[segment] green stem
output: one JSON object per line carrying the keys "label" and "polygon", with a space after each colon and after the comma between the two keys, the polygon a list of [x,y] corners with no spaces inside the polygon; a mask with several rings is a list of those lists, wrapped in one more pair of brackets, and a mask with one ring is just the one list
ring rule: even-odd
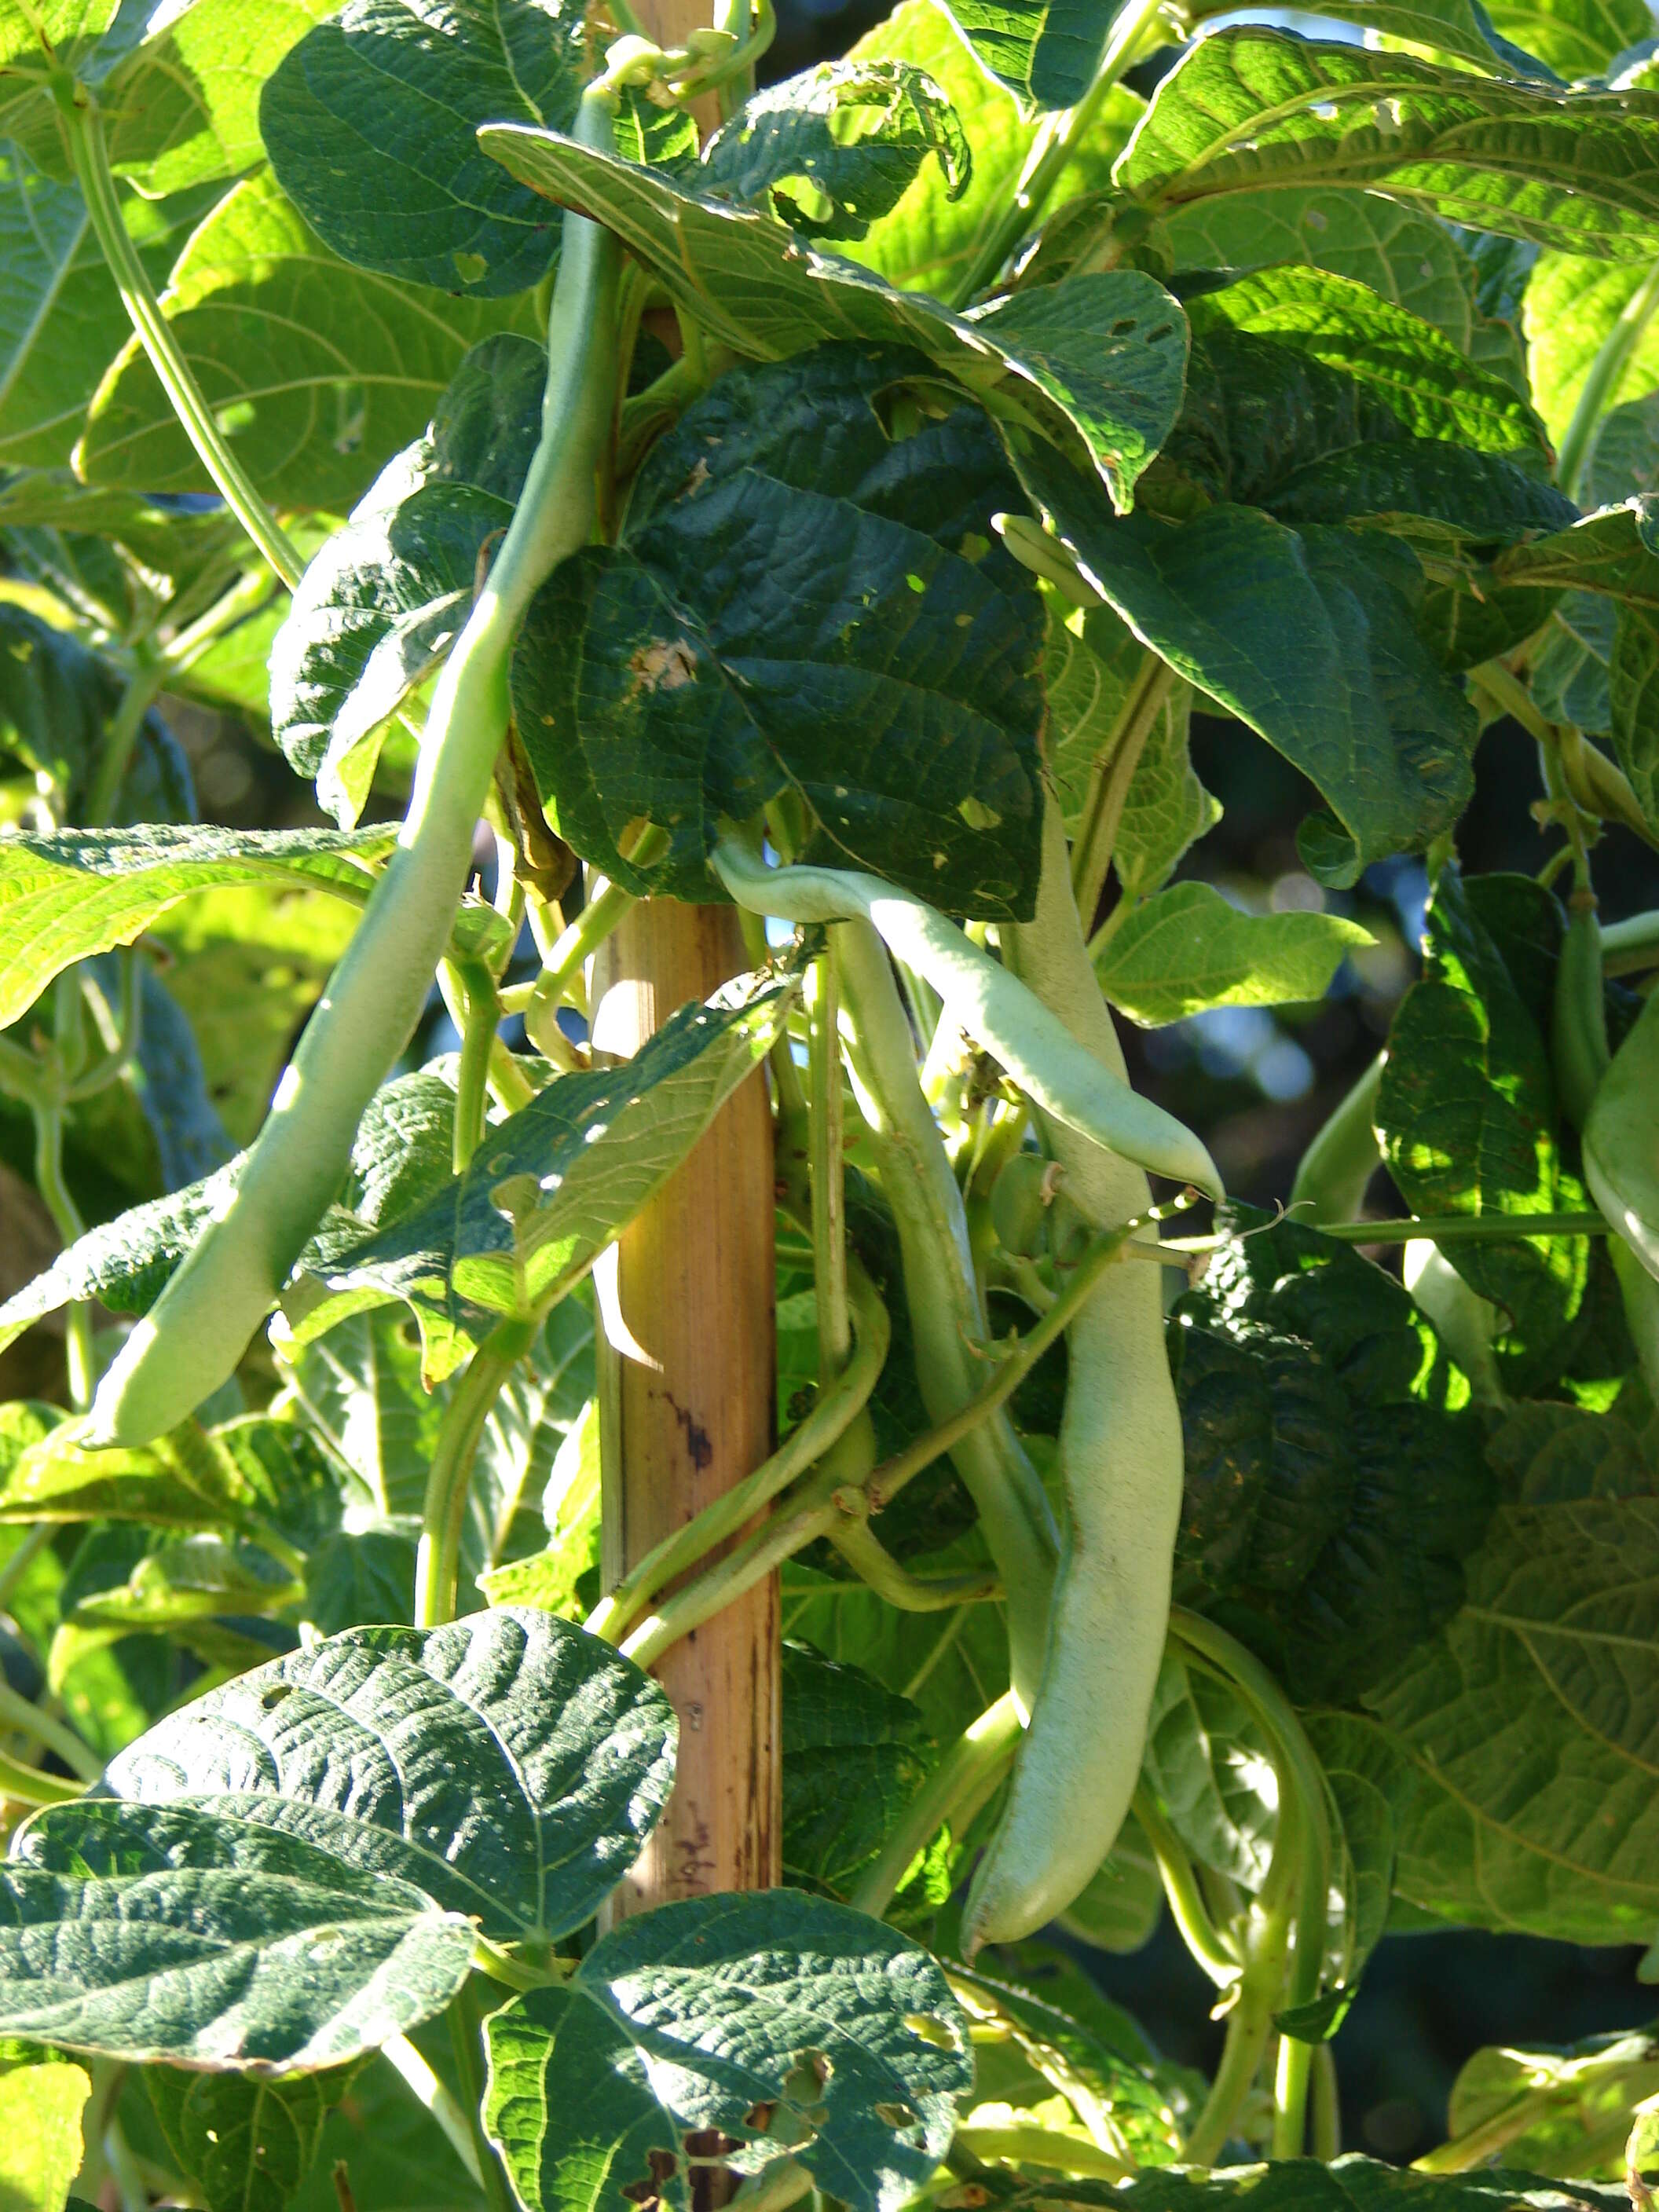
{"label": "green stem", "polygon": [[1601,927],[1602,969],[1605,975],[1618,975],[1642,973],[1659,965],[1659,911],[1649,911]]}
{"label": "green stem", "polygon": [[482,2191],[485,2187],[484,2174],[471,2120],[455,2097],[407,2038],[398,2034],[380,2046],[380,2054],[430,2115],[455,2152],[474,2184]]}
{"label": "green stem", "polygon": [[36,1522],[26,1531],[21,1540],[0,1566],[0,1610],[7,1607],[14,1592],[34,1559],[51,1544],[56,1524],[43,1521]]}
{"label": "green stem", "polygon": [[501,1388],[535,1340],[537,1323],[513,1319],[501,1323],[473,1355],[455,1386],[438,1437],[426,1486],[416,1572],[416,1625],[428,1628],[454,1619],[458,1600],[461,1547],[473,1461],[486,1421]]}
{"label": "green stem", "polygon": [[863,1582],[898,1610],[912,1613],[942,1611],[961,1605],[993,1600],[1001,1595],[999,1579],[992,1570],[921,1577],[913,1575],[886,1549],[864,1520],[845,1518],[830,1531],[830,1542]]}
{"label": "green stem", "polygon": [[1221,2061],[1204,2105],[1182,2149],[1182,2163],[1212,2167],[1224,2148],[1261,2065],[1272,2031],[1272,2019],[1282,1979],[1289,1934],[1289,1917],[1280,1911],[1263,1915],[1239,1987],[1238,1997],[1229,2014]]}
{"label": "green stem", "polygon": [[486,1125],[489,1080],[500,1012],[494,979],[483,961],[458,963],[465,991],[465,1017],[453,1121],[453,1165],[457,1176],[465,1171],[483,1136]]}
{"label": "green stem", "polygon": [[1659,306],[1659,262],[1656,262],[1637,289],[1602,342],[1590,366],[1560,445],[1557,479],[1569,496],[1577,501],[1595,447],[1605,413],[1613,401],[1632,356]]}
{"label": "green stem", "polygon": [[484,2087],[481,2053],[483,2036],[482,2018],[475,1986],[470,1980],[450,2002],[447,2015],[459,2081],[459,2101],[467,2116],[480,2182],[489,2212],[516,2212],[516,2199],[483,2127],[482,2108]]}
{"label": "green stem", "polygon": [[123,218],[98,108],[83,88],[67,89],[63,105],[70,155],[87,207],[89,222],[132,324],[181,425],[211,479],[265,560],[291,590],[302,574],[304,563],[225,441],[161,307]]}
{"label": "green stem", "polygon": [[46,1774],[0,1751],[0,1798],[34,1808],[75,1800],[84,1795],[86,1784]]}
{"label": "green stem", "polygon": [[[63,1165],[64,1109],[54,1103],[33,1107],[35,1131],[35,1182],[65,1249],[85,1233],[85,1224],[68,1188]],[[81,1301],[70,1301],[65,1308],[66,1360],[70,1400],[76,1413],[85,1413],[93,1401],[98,1378],[90,1306]],[[79,989],[73,970],[64,981]]]}
{"label": "green stem", "polygon": [[839,991],[834,937],[817,964],[817,986],[810,1043],[811,1178],[811,1194],[821,1388],[827,1388],[844,1368],[850,1351],[851,1327],[848,1315],[844,1212],[843,1105],[839,1034]]}
{"label": "green stem", "polygon": [[1085,933],[1090,929],[1103,891],[1129,788],[1148,738],[1167,702],[1175,680],[1175,672],[1156,653],[1146,652],[1117,724],[1094,763],[1080,826],[1072,850],[1072,879],[1076,904]]}
{"label": "green stem", "polygon": [[970,1797],[981,1797],[987,1779],[996,1780],[1012,1764],[1022,1727],[1018,1705],[1011,1690],[984,1711],[953,1745],[907,1808],[849,1900],[854,1909],[878,1918],[884,1915],[912,1864],[934,1835]]}
{"label": "green stem", "polygon": [[168,673],[169,663],[165,657],[147,655],[129,677],[113,715],[104,732],[93,782],[86,803],[86,826],[95,827],[111,820],[145,719]]}
{"label": "green stem", "polygon": [[1118,1260],[1142,1222],[1130,1222],[1099,1233],[1084,1249],[1062,1290],[1040,1319],[1011,1347],[999,1347],[994,1376],[956,1412],[876,1468],[866,1486],[874,1510],[884,1507],[911,1480],[1007,1401],[1084,1306],[1105,1269]]}
{"label": "green stem", "polygon": [[[921,1395],[934,1423],[947,1423],[977,1400],[977,1353],[988,1336],[960,1191],[918,1076],[913,1042],[882,942],[867,922],[835,929],[846,1028],[884,1188],[897,1229]],[[1059,1542],[1041,1482],[1008,1422],[988,1404],[956,1432],[949,1448],[979,1510],[988,1543],[1006,1591],[1012,1673],[1024,1698],[1033,1697],[1041,1668]]]}
{"label": "green stem", "polygon": [[1297,1220],[1325,1228],[1332,1221],[1345,1223],[1359,1214],[1372,1176],[1382,1160],[1376,1130],[1376,1112],[1385,1056],[1378,1054],[1326,1121],[1302,1157],[1292,1187],[1289,1211]]}
{"label": "green stem", "polygon": [[1340,2087],[1334,2051],[1328,2040],[1315,2047],[1313,2056],[1312,2109],[1312,2156],[1328,2165],[1340,2156],[1341,2147]]}
{"label": "green stem", "polygon": [[1272,2154],[1276,2159],[1300,2158],[1306,2148],[1306,2118],[1310,2073],[1315,2047],[1288,2035],[1280,2035],[1276,2070]]}
{"label": "green stem", "polygon": [[749,1520],[828,1452],[863,1411],[885,1364],[891,1326],[879,1294],[855,1261],[849,1283],[855,1328],[854,1351],[845,1369],[789,1437],[765,1462],[680,1529],[655,1546],[601,1601],[585,1624],[588,1632],[618,1643],[664,1587],[741,1529]]}
{"label": "green stem", "polygon": [[98,1094],[123,1078],[138,1053],[143,1027],[143,970],[141,955],[129,949],[118,954],[121,976],[120,1001],[112,1035],[104,1031],[104,1024],[99,1024],[107,1048],[103,1057],[64,1089],[65,1103],[76,1103]]}
{"label": "green stem", "polygon": [[1034,2124],[1005,2127],[968,2126],[958,2130],[955,2141],[962,2148],[980,2159],[1036,2165],[1061,2172],[1121,2183],[1136,2178],[1138,2169],[1092,2142]]}
{"label": "green stem", "polygon": [[[1202,1617],[1177,1607],[1171,1609],[1171,1634],[1243,1697],[1267,1737],[1278,1784],[1279,1823],[1273,1862],[1261,1905],[1270,1917],[1278,1911],[1279,1893],[1295,1891],[1294,1950],[1287,1993],[1289,2007],[1301,2008],[1316,2002],[1321,1987],[1333,1861],[1333,1844],[1324,1777],[1298,1717],[1273,1674],[1231,1635]],[[1309,2046],[1289,2036],[1283,2038],[1277,2081],[1274,2139],[1276,2156],[1300,2155],[1304,2136]]]}
{"label": "green stem", "polygon": [[1012,252],[1042,215],[1052,191],[1074,151],[1085,141],[1110,93],[1135,60],[1146,34],[1155,23],[1163,0],[1131,0],[1113,23],[1110,36],[1092,83],[1077,106],[1054,118],[1036,143],[1005,212],[948,302],[959,308],[996,277]]}
{"label": "green stem", "polygon": [[33,1740],[64,1762],[84,1784],[96,1782],[102,1773],[103,1761],[70,1729],[46,1715],[5,1683],[0,1680],[0,1728]]}
{"label": "green stem", "polygon": [[1219,1989],[1231,1989],[1240,1978],[1243,1965],[1236,1951],[1215,1925],[1201,1893],[1194,1862],[1144,1783],[1135,1793],[1132,1810],[1153,1851],[1176,1924],[1193,1957]]}

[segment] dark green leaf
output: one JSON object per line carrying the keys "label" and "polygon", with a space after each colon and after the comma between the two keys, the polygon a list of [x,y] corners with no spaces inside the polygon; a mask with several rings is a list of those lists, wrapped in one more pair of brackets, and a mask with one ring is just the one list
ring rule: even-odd
{"label": "dark green leaf", "polygon": [[921,1713],[858,1668],[828,1659],[808,1645],[790,1640],[782,1650],[782,1861],[785,1880],[846,1896],[858,1871],[874,1856],[886,1834],[925,1780],[930,1762]]}
{"label": "dark green leaf", "polygon": [[[1412,438],[1448,441],[1467,449],[1506,455],[1541,473],[1549,458],[1537,420],[1524,400],[1504,380],[1476,368],[1452,339],[1403,307],[1395,306],[1352,277],[1303,266],[1261,269],[1191,301],[1188,314],[1195,337],[1201,337],[1224,385],[1236,359],[1241,368],[1278,353],[1337,373],[1352,389],[1358,441],[1377,436],[1388,417]],[[1315,380],[1308,395],[1314,404],[1339,387]]]}
{"label": "dark green leaf", "polygon": [[198,1808],[88,1799],[46,1810],[16,1834],[11,1859],[0,1869],[0,2028],[139,2063],[161,2059],[256,2074],[310,2071],[345,2062],[442,2008],[465,1982],[471,1967],[473,1926],[383,1869],[362,1870],[300,1838]]}
{"label": "dark green leaf", "polygon": [[[1425,584],[1415,555],[1389,542],[1322,526],[1297,532],[1249,507],[1218,506],[1178,526],[1139,515],[1115,520],[1085,479],[1057,466],[1044,470],[1039,494],[1090,584],[1183,676],[1265,737],[1309,776],[1347,826],[1364,860],[1421,846],[1458,817],[1470,790],[1474,716],[1460,688],[1443,672],[1419,632]],[[1264,605],[1275,610],[1272,626],[1260,619]]]}
{"label": "dark green leaf", "polygon": [[[876,411],[882,392],[922,367],[915,356],[877,356],[835,347],[782,366],[728,374],[654,450],[636,483],[623,542],[567,561],[533,603],[514,658],[515,721],[561,835],[615,880],[708,898],[714,888],[703,864],[725,816],[746,820],[787,787],[801,792],[819,824],[815,856],[882,873],[954,912],[1002,916],[1030,910],[1037,868],[1040,602],[1029,578],[992,538],[991,514],[1020,495],[984,417],[963,406],[895,441]],[[647,874],[623,860],[618,842],[643,817],[672,832],[670,853]]]}
{"label": "dark green leaf", "polygon": [[1175,212],[1165,225],[1178,270],[1247,269],[1301,262],[1352,280],[1433,327],[1466,354],[1474,338],[1475,272],[1467,255],[1443,225],[1405,205],[1370,192],[1335,185],[1248,191],[1194,203]]}
{"label": "dark green leaf", "polygon": [[893,210],[927,161],[937,161],[947,202],[960,198],[970,178],[972,154],[950,100],[922,70],[902,62],[849,60],[830,63],[757,92],[687,166],[686,177],[705,193],[763,206],[807,237],[858,241]]}
{"label": "dark green leaf", "polygon": [[495,126],[481,132],[481,143],[517,177],[610,227],[713,336],[748,355],[775,359],[823,340],[851,339],[869,346],[915,346],[992,408],[1017,414],[1099,472],[1123,507],[1178,408],[1187,349],[1184,319],[1164,289],[1139,270],[1121,269],[1078,277],[1050,298],[1026,291],[959,318],[919,295],[901,294],[854,264],[813,252],[786,226],[760,213],[733,210],[671,179],[549,133]]}
{"label": "dark green leaf", "polygon": [[[895,1930],[830,1901],[775,1892],[687,1899],[622,1923],[587,1954],[569,1985],[517,1998],[488,2021],[491,2075],[484,2114],[522,2201],[553,2212],[629,2212],[630,2185],[652,2185],[670,2206],[690,2206],[684,2136],[712,2127],[740,2144],[730,2163],[753,2172],[788,2151],[823,2188],[857,2212],[895,2212],[933,2172],[954,2131],[956,2102],[973,2083],[965,2022],[935,1961]],[[780,2106],[792,2124],[772,2139],[760,2138],[750,2118],[756,2105]]]}
{"label": "dark green leaf", "polygon": [[1390,1668],[1458,1607],[1464,1589],[1459,1561],[1480,1539],[1494,1494],[1476,1417],[1462,1410],[1468,1389],[1399,1284],[1344,1245],[1302,1227],[1247,1215],[1201,1285],[1178,1303],[1171,1342],[1186,1443],[1186,1486],[1177,1553],[1178,1593],[1218,1617],[1278,1668],[1302,1697],[1346,1700]]}
{"label": "dark green leaf", "polygon": [[144,2070],[143,2085],[163,2134],[183,2173],[197,2184],[208,2212],[285,2212],[313,2167],[326,2115],[344,2094],[351,2077],[349,2069],[271,2081],[228,2075],[188,2073],[176,2068],[155,2067]]}
{"label": "dark green leaf", "polygon": [[986,70],[1012,93],[1026,112],[1069,108],[1079,102],[1092,82],[1113,15],[1099,0],[951,0],[947,12]]}
{"label": "dark green leaf", "polygon": [[[1559,1153],[1554,1083],[1540,1023],[1455,866],[1442,871],[1429,911],[1424,976],[1406,996],[1395,1018],[1376,1109],[1386,1163],[1413,1212],[1512,1216],[1582,1210],[1587,1203],[1579,1177]],[[1559,1237],[1447,1243],[1443,1255],[1472,1290],[1499,1308],[1509,1323],[1496,1348],[1522,1388],[1536,1387],[1561,1370],[1566,1333],[1583,1309],[1589,1281],[1589,1249],[1586,1239]]]}
{"label": "dark green leaf", "polygon": [[538,437],[546,370],[544,350],[529,339],[501,332],[470,350],[439,401],[428,434],[390,462],[367,496],[308,566],[270,656],[272,734],[297,773],[318,780],[319,801],[338,821],[355,822],[371,784],[384,724],[441,659],[471,610],[486,544],[498,538],[510,521]]}
{"label": "dark green leaf", "polygon": [[1659,1572],[1659,1498],[1593,1498],[1499,1507],[1480,1550],[1465,1561],[1468,1597],[1464,1608],[1365,1700],[1371,1718],[1348,1729],[1347,1753],[1389,1796],[1400,1831],[1396,1887],[1406,1899],[1439,1917],[1594,1944],[1648,1941],[1659,1912],[1659,1812],[1650,1787],[1659,1635],[1651,1598]]}
{"label": "dark green leaf", "polygon": [[639,1852],[668,1795],[675,1731],[672,1712],[657,1686],[605,1644],[543,1613],[496,1610],[434,1630],[356,1628],[244,1676],[161,1723],[111,1765],[106,1784],[116,1795],[152,1807],[190,1809],[229,1830],[275,1831],[327,1855],[343,1869],[417,1887],[446,1909],[471,1914],[496,1940],[548,1940],[586,1922]]}
{"label": "dark green leaf", "polygon": [[465,295],[497,297],[537,284],[557,255],[558,221],[535,194],[504,174],[478,147],[476,133],[483,123],[568,126],[589,69],[582,14],[542,0],[514,0],[495,8],[465,0],[435,15],[417,0],[354,0],[314,29],[289,52],[264,87],[259,120],[280,183],[330,246],[356,266]]}

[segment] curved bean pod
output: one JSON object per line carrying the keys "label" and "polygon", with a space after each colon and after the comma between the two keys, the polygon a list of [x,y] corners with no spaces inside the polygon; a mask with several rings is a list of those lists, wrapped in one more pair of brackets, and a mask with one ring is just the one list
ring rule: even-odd
{"label": "curved bean pod", "polygon": [[1552,1062],[1562,1109],[1575,1128],[1583,1130],[1611,1059],[1606,1021],[1601,938],[1596,904],[1593,893],[1575,894],[1556,971],[1552,1012]]}
{"label": "curved bean pod", "polygon": [[753,911],[807,924],[867,920],[896,957],[922,975],[939,994],[950,1018],[996,1057],[1013,1079],[1052,1121],[1153,1172],[1220,1199],[1225,1194],[1218,1173],[1201,1141],[1174,1117],[1133,1091],[1115,1066],[1084,1047],[1072,1030],[1006,966],[986,955],[954,924],[921,901],[872,876],[815,866],[769,867],[735,836],[721,839],[710,864],[733,900]]}
{"label": "curved bean pod", "polygon": [[[1174,1547],[1182,1493],[1182,1426],[1164,1346],[1159,1271],[1128,1264],[1108,1270],[1067,1330],[1069,1376],[1059,1445],[1068,1516],[1044,1668],[1001,1823],[972,1883],[963,1927],[964,1951],[1029,1936],[1080,1893],[1115,1843],[1139,1781],[1150,1705],[1166,1638]],[[1079,1049],[1123,1081],[1121,1050],[1089,960],[1070,887],[1064,829],[1052,803],[1045,818],[1042,877],[1035,921],[1002,933],[1005,956]],[[1141,1172],[1049,1113],[1047,1136],[1071,1194],[1092,1219],[1119,1222],[1146,1211],[1149,1191]]]}
{"label": "curved bean pod", "polygon": [[1659,1279],[1659,994],[1649,998],[1598,1087],[1583,1131],[1583,1154],[1586,1178],[1599,1208],[1649,1274]]}
{"label": "curved bean pod", "polygon": [[[612,421],[618,243],[592,222],[568,214],[549,327],[549,362],[541,438],[520,501],[495,563],[443,672],[430,711],[412,797],[394,854],[285,1073],[233,1195],[133,1334],[104,1379],[94,1406],[89,1441],[133,1447],[178,1425],[233,1373],[322,1214],[343,1185],[362,1112],[409,1040],[423,1006],[470,865],[472,837],[509,718],[507,667],[513,641],[531,597],[555,565],[588,541],[593,516],[595,470]],[[574,131],[586,143],[608,149],[615,135],[606,96],[591,92],[582,101]]]}

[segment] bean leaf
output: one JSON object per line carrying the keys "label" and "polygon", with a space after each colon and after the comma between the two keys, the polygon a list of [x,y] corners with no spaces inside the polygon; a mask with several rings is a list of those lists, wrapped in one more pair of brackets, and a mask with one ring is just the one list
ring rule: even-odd
{"label": "bean leaf", "polygon": [[[684,2137],[712,2127],[738,2143],[728,2161],[738,2172],[756,2172],[787,2154],[854,2212],[896,2212],[935,2169],[954,2132],[956,2103],[973,2082],[966,2023],[935,1960],[893,1929],[829,1901],[776,1889],[760,1896],[703,1896],[672,1902],[612,1929],[586,1955],[568,1985],[520,1996],[490,2017],[486,2124],[522,2200],[556,2212],[625,2212],[645,2184],[679,2212],[691,2203]],[[790,2124],[764,2138],[750,2118],[756,2105],[781,2107]]]}

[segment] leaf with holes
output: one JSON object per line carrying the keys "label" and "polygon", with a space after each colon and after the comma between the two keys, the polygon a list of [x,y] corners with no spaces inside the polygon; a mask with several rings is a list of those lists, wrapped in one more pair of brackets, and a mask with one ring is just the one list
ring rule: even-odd
{"label": "leaf with holes", "polygon": [[501,1314],[527,1316],[545,1309],[585,1274],[597,1255],[678,1168],[729,1096],[766,1057],[791,1006],[793,982],[762,976],[740,979],[708,1005],[680,1007],[626,1065],[565,1075],[545,1086],[526,1106],[490,1127],[464,1174],[380,1207],[380,1227],[365,1238],[343,1222],[307,1252],[287,1300],[288,1341],[301,1345],[363,1305],[400,1298],[412,1309],[422,1328],[428,1384],[443,1378]]}
{"label": "leaf with holes", "polygon": [[[673,1902],[617,1926],[587,1954],[568,1985],[517,1997],[488,2021],[490,2074],[484,2118],[522,2201],[550,2212],[627,2212],[645,2182],[679,2212],[691,2203],[684,2138],[714,2128],[738,2144],[729,2161],[738,2172],[756,2172],[787,2154],[853,2212],[896,2212],[933,2172],[954,2132],[957,2102],[973,2084],[966,2023],[936,1962],[891,1928],[829,1901],[777,1889],[762,1895],[704,1896]],[[781,2106],[792,2124],[768,2138],[750,2118],[756,2106]]]}
{"label": "leaf with holes", "polygon": [[702,193],[764,207],[805,236],[836,241],[863,240],[902,198],[926,162],[936,163],[946,202],[959,198],[971,179],[971,152],[953,106],[924,70],[905,62],[850,60],[826,64],[757,92],[682,172]]}
{"label": "leaf with holes", "polygon": [[811,252],[784,225],[761,213],[735,210],[675,180],[544,131],[489,126],[479,142],[517,178],[611,228],[713,337],[751,356],[776,359],[822,340],[850,339],[870,347],[915,347],[995,411],[1001,405],[1098,471],[1122,507],[1169,427],[1179,404],[1187,351],[1185,322],[1171,297],[1148,276],[1126,268],[1079,277],[1048,295],[1019,294],[958,317],[924,297],[900,293],[854,265]]}
{"label": "leaf with holes", "polygon": [[[892,878],[949,911],[1004,916],[1030,909],[1038,863],[1041,605],[1030,580],[994,538],[992,515],[1019,500],[1018,487],[982,415],[961,404],[901,438],[883,425],[883,395],[927,372],[920,358],[833,347],[774,368],[735,370],[720,380],[653,451],[636,481],[622,540],[566,561],[534,601],[514,655],[513,693],[516,725],[558,830],[580,854],[630,889],[706,899],[716,894],[704,864],[725,817],[744,821],[787,789],[800,793],[817,827],[811,855]],[[643,817],[671,833],[667,854],[647,872],[623,859],[623,832]]]}
{"label": "leaf with holes", "polygon": [[[1422,631],[1425,583],[1418,558],[1405,547],[1320,524],[1297,531],[1246,505],[1218,504],[1180,526],[1139,515],[1116,520],[1085,479],[1056,466],[1044,470],[1038,495],[1088,584],[1183,677],[1264,737],[1311,779],[1343,822],[1350,842],[1346,880],[1372,857],[1420,848],[1458,817],[1471,790],[1475,718],[1460,685],[1446,675]],[[1268,605],[1276,617],[1270,627],[1261,617]]]}

